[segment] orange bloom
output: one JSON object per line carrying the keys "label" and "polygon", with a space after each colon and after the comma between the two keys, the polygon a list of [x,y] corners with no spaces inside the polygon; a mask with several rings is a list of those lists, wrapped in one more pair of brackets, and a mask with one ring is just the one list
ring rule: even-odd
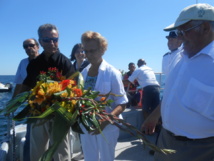
{"label": "orange bloom", "polygon": [[100,101],[105,101],[106,99],[106,97],[102,97],[101,96]]}
{"label": "orange bloom", "polygon": [[61,82],[60,83],[62,86],[62,90],[65,90],[70,83],[71,85],[71,80],[64,80]]}
{"label": "orange bloom", "polygon": [[74,90],[73,88],[73,92],[78,96],[76,97],[81,97],[82,95],[82,90],[77,88],[75,88]]}

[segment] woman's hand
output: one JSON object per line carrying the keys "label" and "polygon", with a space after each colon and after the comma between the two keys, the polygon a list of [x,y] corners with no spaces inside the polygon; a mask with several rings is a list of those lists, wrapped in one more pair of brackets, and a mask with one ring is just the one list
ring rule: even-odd
{"label": "woman's hand", "polygon": [[[93,131],[89,132],[91,135],[96,135],[101,133],[101,131],[103,131],[103,130],[109,124],[109,122],[105,120],[103,120],[101,119],[99,120],[99,123],[100,123],[100,130],[98,128]],[[102,130],[100,131],[100,130]]]}

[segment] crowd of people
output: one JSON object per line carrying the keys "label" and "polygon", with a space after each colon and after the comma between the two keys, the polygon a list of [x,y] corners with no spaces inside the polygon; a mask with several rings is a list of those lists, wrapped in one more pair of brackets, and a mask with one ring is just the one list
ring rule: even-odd
{"label": "crowd of people", "polygon": [[[106,107],[106,112],[121,118],[122,112],[131,105],[131,100],[138,89],[143,90],[142,101],[142,116],[144,120],[141,131],[149,135],[154,133],[157,126],[161,119],[162,127],[159,132],[157,145],[162,148],[176,150],[176,153],[166,155],[159,153],[154,154],[155,161],[197,161],[214,160],[214,76],[212,72],[214,68],[214,7],[208,4],[194,4],[183,9],[174,23],[163,30],[169,31],[169,35],[167,36],[169,52],[163,55],[162,66],[162,71],[166,76],[164,92],[162,98],[160,98],[160,86],[156,78],[153,70],[149,67],[144,59],[139,59],[137,62],[138,69],[133,62],[129,63],[129,71],[122,77],[121,73],[102,58],[108,47],[107,39],[97,32],[89,31],[82,34],[81,39],[81,43],[74,45],[71,52],[70,59],[61,53],[58,46],[59,40],[59,32],[56,26],[52,24],[45,24],[40,26],[38,30],[38,42],[32,38],[24,40],[23,47],[28,57],[20,62],[15,79],[16,86],[13,97],[22,92],[31,90],[36,84],[40,71],[48,71],[48,67],[55,67],[62,71],[63,76],[67,78],[77,71],[82,73],[85,85],[84,89],[90,88],[103,94],[113,93],[121,97],[110,95],[110,99],[114,100],[110,107]],[[82,148],[82,152],[85,161],[114,161],[115,149],[119,135],[119,129],[105,121],[99,120],[102,132],[105,138],[100,133],[99,128],[89,133],[83,125],[79,125],[85,134],[80,134]],[[39,120],[35,122],[27,125],[27,130],[24,155],[26,161],[38,161],[42,155],[54,141],[52,135],[53,120],[49,120],[42,124]],[[72,156],[69,131],[54,154],[53,161],[70,161]],[[43,48],[43,52],[39,55],[39,44]]]}

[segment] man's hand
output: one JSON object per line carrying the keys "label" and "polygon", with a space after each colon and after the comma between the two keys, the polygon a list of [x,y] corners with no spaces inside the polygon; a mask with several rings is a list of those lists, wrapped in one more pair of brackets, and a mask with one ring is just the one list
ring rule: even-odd
{"label": "man's hand", "polygon": [[158,122],[159,118],[154,118],[156,117],[149,115],[151,116],[148,116],[146,120],[144,122],[141,127],[142,132],[146,133],[144,134],[150,135],[154,133],[155,132],[155,128]]}
{"label": "man's hand", "polygon": [[144,122],[141,127],[142,132],[143,132],[148,135],[148,134],[150,135],[154,133],[155,132],[155,128],[159,121],[160,115],[160,103],[157,108],[150,114]]}

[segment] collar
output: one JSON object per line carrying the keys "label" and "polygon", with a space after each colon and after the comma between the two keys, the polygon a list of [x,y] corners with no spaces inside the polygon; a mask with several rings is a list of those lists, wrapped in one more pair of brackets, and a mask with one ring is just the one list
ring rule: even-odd
{"label": "collar", "polygon": [[[106,67],[107,63],[103,58],[103,60],[100,65],[98,70],[102,70],[102,71],[106,70]],[[91,65],[90,63],[86,68],[88,72],[89,68],[90,70]]]}
{"label": "collar", "polygon": [[[210,56],[213,60],[214,58],[214,41],[213,41],[206,46],[200,51],[192,57],[191,58],[191,59],[200,55],[205,55]],[[185,52],[184,54],[187,56],[187,55]]]}

